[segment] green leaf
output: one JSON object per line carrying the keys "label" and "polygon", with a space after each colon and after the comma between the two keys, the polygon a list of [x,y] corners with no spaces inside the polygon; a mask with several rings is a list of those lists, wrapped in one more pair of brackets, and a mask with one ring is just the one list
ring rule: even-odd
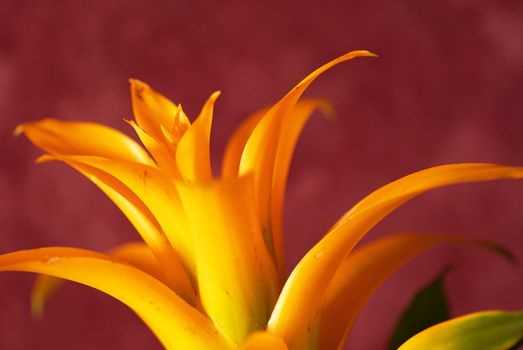
{"label": "green leaf", "polygon": [[423,330],[440,322],[450,319],[450,314],[444,286],[444,279],[450,268],[446,267],[437,277],[421,289],[414,297],[409,305],[400,317],[397,323],[394,331],[390,339],[388,349],[395,350],[408,339]]}
{"label": "green leaf", "polygon": [[514,349],[514,347],[523,337],[523,311],[516,312],[496,311],[484,311],[453,319],[436,325],[425,330],[411,338],[398,349],[401,350],[422,350],[426,349],[437,350],[460,350],[464,349],[485,350],[501,350]]}

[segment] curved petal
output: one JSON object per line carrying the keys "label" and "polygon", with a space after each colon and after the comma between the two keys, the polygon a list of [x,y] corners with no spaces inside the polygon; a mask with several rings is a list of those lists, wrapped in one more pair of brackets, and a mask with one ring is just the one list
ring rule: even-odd
{"label": "curved petal", "polygon": [[368,299],[382,283],[402,266],[416,256],[438,243],[451,240],[453,236],[441,235],[411,234],[400,234],[387,237],[367,244],[349,255],[342,263],[332,279],[329,286],[324,299],[321,313],[320,340],[321,348],[330,349],[341,349],[354,321]]}
{"label": "curved petal", "polygon": [[[164,270],[160,266],[153,253],[147,245],[137,242],[130,242],[118,246],[107,253],[124,261],[154,277],[168,286],[170,281],[165,280]],[[33,316],[40,318],[43,314],[46,302],[57,290],[65,281],[59,278],[47,275],[38,275],[31,293],[31,311]]]}
{"label": "curved petal", "polygon": [[498,246],[491,242],[478,240],[461,236],[413,233],[405,233],[386,237],[367,244],[349,255],[341,264],[331,281],[324,298],[320,319],[320,349],[342,349],[346,338],[357,316],[367,301],[378,288],[393,274],[402,266],[420,254],[437,244],[444,243],[471,243],[489,250],[511,261],[513,260]]}
{"label": "curved petal", "polygon": [[[136,163],[112,160],[98,157],[77,156],[55,158],[70,164],[83,165],[97,170],[99,174],[107,174],[104,178],[98,177],[104,185],[112,187],[115,179],[129,189],[142,202],[158,223],[167,238],[184,263],[185,267],[194,273],[193,251],[191,237],[187,233],[185,218],[174,183],[174,179],[157,169]],[[133,197],[126,192],[126,198]]]}
{"label": "curved petal", "polygon": [[188,304],[170,289],[154,278],[138,269],[105,255],[85,250],[70,248],[43,248],[31,250],[21,251],[0,255],[0,271],[22,271],[46,274],[80,283],[107,293],[127,305],[140,316],[167,349],[191,348],[196,349],[234,349],[232,343],[214,326],[210,320]]}
{"label": "curved petal", "polygon": [[288,348],[284,342],[279,338],[266,331],[261,331],[252,333],[242,345],[240,350],[288,350]]}
{"label": "curved petal", "polygon": [[[267,246],[272,255],[276,257],[273,239],[271,216],[271,199],[273,184],[273,175],[275,161],[278,150],[278,141],[281,136],[281,123],[292,110],[307,87],[322,73],[339,63],[358,57],[376,56],[368,51],[360,50],[350,52],[333,60],[322,66],[310,74],[297,85],[269,110],[253,131],[245,145],[240,162],[239,173],[241,175],[253,172],[255,176],[255,191],[258,213]],[[282,260],[281,254],[279,254],[278,260]],[[282,265],[282,261],[277,262]],[[282,271],[283,265],[279,270]]]}
{"label": "curved petal", "polygon": [[464,349],[487,350],[507,350],[523,338],[523,311],[516,312],[496,311],[483,311],[456,318],[439,324],[429,328],[417,334],[402,345],[398,350],[419,350],[423,349],[440,350],[460,350]]}
{"label": "curved petal", "polygon": [[135,162],[151,166],[155,166],[154,162],[149,156],[145,150],[130,138],[117,130],[95,123],[62,121],[54,119],[45,119],[40,121],[20,124],[15,131],[15,134],[24,133],[33,144],[49,153],[56,155],[84,155],[97,156],[127,161]]}
{"label": "curved petal", "polygon": [[252,177],[246,177],[216,181],[199,185],[179,185],[180,197],[185,210],[196,249],[195,254],[201,302],[209,317],[239,345],[248,334],[265,326],[277,296],[277,276],[271,259],[264,245],[253,204]]}
{"label": "curved petal", "polygon": [[139,126],[148,134],[157,140],[164,140],[164,136],[161,130],[162,126],[180,138],[190,126],[190,122],[179,106],[176,105],[166,98],[154,90],[147,84],[136,79],[130,79],[132,104],[134,116]]}
{"label": "curved petal", "polygon": [[[309,343],[315,341],[309,337],[307,330],[314,320],[314,315],[318,311],[328,285],[340,265],[360,239],[375,225],[390,213],[409,200],[429,190],[460,183],[484,181],[499,179],[518,179],[523,178],[523,168],[503,166],[492,164],[472,164],[452,164],[427,169],[407,176],[389,184],[374,192],[364,199],[338,221],[324,238],[310,250],[295,268],[285,285],[269,322],[268,329],[281,338],[292,348],[298,344],[306,348]],[[297,320],[296,315],[301,315]]]}
{"label": "curved petal", "polygon": [[269,108],[268,107],[254,113],[245,119],[236,129],[233,134],[229,139],[225,150],[222,165],[222,171],[221,175],[225,178],[238,177],[239,173],[239,168],[242,155],[245,145],[253,131],[264,116],[268,112]]}
{"label": "curved petal", "polygon": [[286,185],[291,162],[295,147],[299,137],[308,119],[316,109],[320,108],[329,114],[331,108],[327,101],[320,99],[311,99],[298,102],[282,122],[276,154],[274,162],[273,177],[271,196],[271,207],[272,239],[274,245],[275,257],[282,281],[287,277],[285,269],[285,250],[283,228],[283,219],[284,201]]}
{"label": "curved petal", "polygon": [[34,317],[39,319],[43,316],[47,302],[51,296],[55,294],[59,288],[63,285],[65,281],[63,279],[47,275],[38,275],[34,283],[33,287],[31,291],[30,301],[31,305],[31,315]]}
{"label": "curved petal", "polygon": [[[284,252],[283,221],[283,207],[286,183],[293,152],[299,136],[306,122],[315,109],[321,108],[329,114],[333,110],[327,102],[321,99],[305,99],[298,102],[282,121],[277,141],[276,153],[274,161],[271,200],[272,241],[274,242],[274,254],[282,281],[286,278]],[[222,174],[225,178],[238,177],[240,162],[245,145],[256,126],[270,109],[265,108],[248,117],[237,129],[229,140],[224,156],[222,167]]]}
{"label": "curved petal", "polygon": [[183,178],[189,183],[196,182],[206,182],[212,180],[212,174],[210,156],[210,138],[213,114],[214,103],[221,93],[218,91],[213,93],[205,103],[199,116],[183,136],[180,141],[176,153],[176,163]]}
{"label": "curved petal", "polygon": [[[164,234],[160,225],[153,214],[140,198],[127,186],[136,184],[129,180],[124,183],[112,175],[120,175],[120,178],[132,178],[132,172],[126,171],[124,176],[116,171],[121,169],[103,165],[112,164],[116,166],[117,162],[94,157],[60,157],[46,156],[40,158],[41,161],[57,159],[63,161],[83,174],[102,190],[119,208],[126,216],[153,252],[164,270],[165,280],[169,281],[168,285],[193,305],[196,300],[196,295],[191,282],[186,273],[187,262],[183,258],[188,259],[187,255],[182,255],[183,251],[173,248]],[[140,166],[135,163],[123,163],[130,165]],[[100,169],[111,170],[111,174]],[[143,183],[135,179],[139,185]],[[138,190],[138,194],[144,194]]]}
{"label": "curved petal", "polygon": [[162,141],[154,138],[147,133],[137,124],[131,120],[128,121],[126,120],[133,128],[143,144],[156,161],[158,168],[162,170],[176,178],[180,178],[179,172],[177,168],[175,158],[175,147],[169,145]]}
{"label": "curved petal", "polygon": [[148,246],[139,242],[129,242],[117,246],[109,251],[108,254],[122,260],[139,269],[161,281],[165,284],[164,279],[163,272],[156,257]]}

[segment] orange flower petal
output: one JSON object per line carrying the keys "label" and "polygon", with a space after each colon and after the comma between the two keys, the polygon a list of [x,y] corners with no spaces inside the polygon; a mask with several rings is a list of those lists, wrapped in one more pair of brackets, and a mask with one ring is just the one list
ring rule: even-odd
{"label": "orange flower petal", "polygon": [[78,164],[86,165],[104,172],[115,178],[129,188],[141,200],[154,216],[173,247],[183,260],[185,265],[192,271],[194,271],[194,265],[192,255],[192,243],[191,238],[187,233],[185,218],[174,183],[173,178],[157,169],[140,164],[94,157],[80,156],[76,157],[59,157],[58,159],[68,162],[72,161]]}
{"label": "orange flower petal", "polygon": [[[340,219],[323,239],[311,249],[295,268],[284,287],[270,320],[268,329],[286,342],[289,347],[304,346],[315,339],[310,339],[307,330],[315,320],[315,315],[318,311],[329,283],[340,265],[356,244],[369,230],[391,212],[409,200],[429,190],[460,183],[484,181],[499,179],[518,179],[523,178],[523,168],[511,167],[492,164],[479,164],[471,163],[446,165],[427,169],[407,176],[389,184],[374,192],[364,199]],[[294,317],[299,314],[299,318]]]}
{"label": "orange flower petal", "polygon": [[473,240],[459,236],[411,233],[389,236],[367,244],[349,255],[341,264],[331,281],[325,296],[320,317],[320,349],[342,349],[346,338],[349,333],[356,318],[367,301],[378,288],[394,273],[402,266],[420,254],[439,243],[452,242],[474,242]]}
{"label": "orange flower petal", "polygon": [[105,255],[85,250],[70,248],[42,248],[31,250],[21,251],[0,255],[0,271],[22,271],[46,274],[80,283],[102,291],[121,301],[138,314],[154,333],[166,349],[234,349],[233,344],[214,326],[210,320],[188,304],[170,289],[151,276],[136,268]]}
{"label": "orange flower petal", "polygon": [[[132,178],[132,169],[136,170],[133,165],[141,169],[138,163],[125,163],[121,164],[94,157],[56,157],[48,156],[40,159],[48,160],[53,159],[62,160],[83,174],[95,184],[113,201],[132,223],[147,245],[151,248],[164,270],[165,279],[169,281],[168,285],[188,301],[194,304],[195,300],[195,293],[190,280],[185,271],[186,263],[181,260],[182,256],[178,250],[174,250],[153,214],[136,193],[130,190],[129,186],[137,187]],[[118,169],[118,165],[130,165],[129,170],[124,167]],[[117,175],[124,179],[126,183],[122,182],[113,175]],[[143,192],[137,191],[139,195],[144,196]],[[143,185],[142,180],[134,180]],[[104,164],[112,165],[104,168]]]}
{"label": "orange flower petal", "polygon": [[84,155],[97,156],[120,160],[135,162],[148,165],[155,166],[154,162],[149,156],[145,150],[130,138],[117,130],[98,124],[86,122],[76,122],[62,121],[54,119],[45,119],[37,122],[26,123],[19,125],[15,131],[16,134],[24,133],[33,144],[49,153],[56,155]]}
{"label": "orange flower petal", "polygon": [[[281,126],[283,121],[292,110],[307,87],[322,73],[339,63],[359,57],[375,55],[367,51],[361,50],[348,53],[322,66],[310,74],[297,85],[269,110],[253,131],[245,145],[239,168],[240,175],[253,172],[255,176],[255,192],[258,212],[260,223],[263,227],[264,237],[269,250],[273,256],[276,256],[273,238],[271,199],[273,188],[274,165],[277,157],[279,139],[286,137],[281,132]],[[283,255],[278,252],[278,262],[280,271],[283,271]],[[278,246],[278,251],[283,250]],[[280,240],[281,234],[277,235]],[[297,130],[302,129],[297,126]]]}
{"label": "orange flower petal", "polygon": [[239,168],[242,155],[244,151],[245,144],[246,144],[253,131],[268,111],[271,108],[265,108],[252,114],[244,120],[229,139],[224,153],[224,157],[222,163],[222,177],[226,178],[237,177],[239,176]]}
{"label": "orange flower petal", "polygon": [[264,332],[256,332],[252,333],[242,345],[240,350],[288,350],[288,348],[282,340],[268,332],[262,331]]}
{"label": "orange flower petal", "polygon": [[213,114],[214,103],[221,93],[219,91],[212,94],[203,106],[201,113],[184,135],[180,141],[176,153],[176,163],[183,178],[189,183],[196,182],[206,182],[212,180],[212,174],[210,156],[210,138]]}
{"label": "orange flower petal", "polygon": [[176,134],[181,137],[185,131],[189,128],[190,124],[189,120],[180,108],[169,100],[154,90],[145,83],[135,79],[130,79],[131,89],[131,94],[134,116],[139,126],[148,134],[159,141],[164,139],[163,133],[161,129],[162,126],[168,130]]}
{"label": "orange flower petal", "polygon": [[277,276],[271,259],[265,247],[259,228],[253,203],[252,176],[194,185],[179,185],[178,191],[189,222],[190,232],[194,240],[199,289],[202,304],[209,317],[239,345],[249,333],[265,326],[277,296]]}
{"label": "orange flower petal", "polygon": [[175,156],[175,149],[174,147],[154,138],[148,134],[138,125],[133,121],[127,121],[133,128],[143,144],[156,161],[158,168],[162,170],[176,178],[180,178],[178,169],[176,165]]}
{"label": "orange flower petal", "polygon": [[40,318],[44,315],[45,306],[50,297],[55,294],[58,289],[62,286],[65,281],[62,279],[46,275],[38,275],[33,286],[31,293],[31,315],[36,318]]}
{"label": "orange flower petal", "polygon": [[[142,243],[132,242],[120,245],[108,252],[109,255],[116,257],[145,272],[168,285],[170,282],[165,280],[164,272],[153,253],[148,246]],[[65,281],[61,279],[47,275],[38,275],[31,293],[31,308],[33,316],[41,317],[43,313],[45,305],[50,296],[54,294],[57,290]]]}
{"label": "orange flower petal", "polygon": [[289,114],[287,118],[282,121],[278,146],[274,162],[273,179],[271,198],[271,212],[272,234],[276,260],[282,281],[287,277],[285,261],[285,250],[283,228],[283,217],[285,192],[290,165],[296,144],[305,124],[314,111],[319,108],[325,111],[330,111],[330,106],[325,100],[315,99],[301,101],[297,103]]}
{"label": "orange flower petal", "polygon": [[[298,102],[282,121],[278,133],[277,145],[273,168],[273,180],[271,194],[271,220],[272,226],[270,232],[274,248],[274,254],[282,281],[286,279],[284,252],[283,221],[283,208],[286,183],[293,152],[299,136],[306,122],[315,109],[320,108],[328,112],[331,108],[325,100],[317,99],[305,99]],[[258,124],[270,109],[266,108],[250,116],[234,133],[230,139],[225,152],[222,167],[222,176],[227,177],[237,177],[239,173],[239,168],[242,155],[246,156],[245,144]]]}

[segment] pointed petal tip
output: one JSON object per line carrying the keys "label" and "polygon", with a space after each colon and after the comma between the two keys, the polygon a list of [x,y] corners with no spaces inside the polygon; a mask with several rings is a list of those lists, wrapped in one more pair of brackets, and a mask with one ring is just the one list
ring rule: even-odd
{"label": "pointed petal tip", "polygon": [[48,162],[55,160],[56,160],[56,157],[53,156],[48,154],[44,154],[44,155],[39,156],[35,161],[36,164],[40,164]]}
{"label": "pointed petal tip", "polygon": [[[218,91],[213,92],[210,97],[210,98],[213,102],[217,100],[217,99],[221,94],[222,92],[220,90],[216,90]],[[181,105],[180,106],[181,108]]]}
{"label": "pointed petal tip", "polygon": [[14,129],[12,133],[13,137],[17,137],[24,133],[25,123],[17,125],[15,129]]}
{"label": "pointed petal tip", "polygon": [[123,121],[134,129],[136,130],[137,128],[142,129],[135,121],[136,120],[125,118],[123,118]]}
{"label": "pointed petal tip", "polygon": [[129,80],[131,92],[131,95],[134,95],[137,99],[142,100],[143,100],[142,92],[143,92],[150,89],[150,86],[141,80],[130,78]]}
{"label": "pointed petal tip", "polygon": [[324,115],[327,120],[334,121],[338,119],[337,117],[338,117],[337,113],[334,107],[331,102],[326,99],[321,99],[320,103],[318,106],[319,109]]}
{"label": "pointed petal tip", "polygon": [[352,53],[358,56],[371,57],[378,57],[380,56],[371,51],[367,50],[356,50],[352,52]]}
{"label": "pointed petal tip", "polygon": [[378,55],[370,51],[366,50],[353,50],[342,55],[335,60],[339,62],[348,60],[359,57],[379,57]]}
{"label": "pointed petal tip", "polygon": [[137,87],[144,87],[149,85],[139,79],[133,78],[129,78],[128,80],[132,87],[134,86]]}
{"label": "pointed petal tip", "polygon": [[13,136],[16,137],[20,136],[22,134],[26,134],[29,130],[29,132],[36,128],[45,128],[49,126],[49,124],[56,123],[62,123],[67,122],[62,120],[46,117],[36,121],[29,121],[18,124],[15,128],[12,133]]}
{"label": "pointed petal tip", "polygon": [[44,303],[40,298],[32,298],[30,308],[31,306],[31,315],[32,319],[39,320],[43,318],[45,308]]}

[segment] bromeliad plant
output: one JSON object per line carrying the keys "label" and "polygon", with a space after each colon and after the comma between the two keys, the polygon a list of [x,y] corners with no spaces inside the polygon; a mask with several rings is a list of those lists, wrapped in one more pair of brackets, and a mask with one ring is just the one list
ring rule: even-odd
{"label": "bromeliad plant", "polygon": [[[38,161],[60,160],[75,168],[99,187],[120,209],[135,227],[144,242],[127,244],[105,254],[81,249],[53,247],[14,252],[0,256],[0,271],[28,271],[78,282],[103,291],[129,306],[149,327],[166,349],[338,349],[342,347],[357,315],[375,289],[405,262],[438,243],[463,241],[467,239],[443,235],[403,234],[379,240],[353,252],[353,248],[368,231],[387,215],[411,199],[429,190],[459,183],[523,178],[523,168],[489,164],[453,164],[434,167],[411,174],[376,190],[347,212],[303,258],[288,277],[285,270],[282,218],[284,193],[293,150],[303,126],[315,109],[329,107],[324,100],[299,98],[315,77],[337,64],[357,57],[375,56],[367,51],[354,51],[335,59],[311,73],[273,106],[251,116],[234,133],[226,149],[220,178],[212,175],[210,161],[210,136],[214,105],[219,93],[212,94],[192,124],[180,106],[173,103],[140,81],[131,80],[132,101],[135,120],[128,121],[146,149],[118,131],[89,122],[67,122],[50,119],[20,125],[17,131],[46,152]],[[423,331],[406,342],[400,349],[507,349],[523,337],[523,312],[488,311],[454,319]],[[32,300],[34,312],[41,312],[46,299],[61,282],[57,279],[41,277],[35,287]]]}

